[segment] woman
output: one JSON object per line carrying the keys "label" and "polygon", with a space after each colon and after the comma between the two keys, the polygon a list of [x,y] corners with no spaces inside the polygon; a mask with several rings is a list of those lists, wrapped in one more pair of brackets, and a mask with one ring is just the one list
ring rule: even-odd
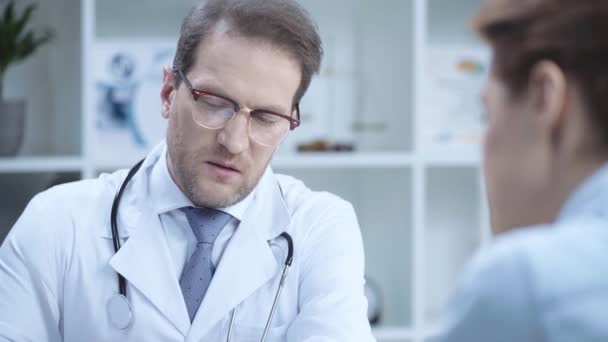
{"label": "woman", "polygon": [[474,20],[476,29],[494,50],[493,70],[484,90],[484,102],[489,118],[484,145],[484,165],[493,230],[498,236],[490,247],[477,256],[468,269],[439,326],[439,340],[456,342],[493,341],[608,341],[608,0],[489,0]]}

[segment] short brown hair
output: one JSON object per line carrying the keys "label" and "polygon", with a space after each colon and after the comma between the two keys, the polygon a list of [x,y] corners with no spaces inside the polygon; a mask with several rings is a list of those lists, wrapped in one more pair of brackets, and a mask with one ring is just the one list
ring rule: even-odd
{"label": "short brown hair", "polygon": [[[182,70],[185,74],[189,71],[195,60],[195,53],[198,46],[215,28],[220,22],[225,21],[231,28],[244,37],[258,39],[267,42],[291,55],[301,65],[301,80],[300,85],[294,97],[294,104],[300,101],[311,83],[312,76],[319,72],[323,51],[318,30],[307,11],[293,0],[209,0],[201,2],[194,6],[184,19],[182,23],[180,36],[173,65],[174,70]],[[177,77],[176,82],[178,87],[181,80]]]}
{"label": "short brown hair", "polygon": [[486,39],[494,49],[494,70],[498,77],[508,85],[513,94],[522,94],[527,88],[530,74],[534,66],[540,61],[547,60],[554,62],[563,70],[565,74],[576,82],[580,89],[590,115],[591,123],[598,126],[603,142],[608,142],[608,0],[488,0],[475,18],[473,24],[482,37]]}

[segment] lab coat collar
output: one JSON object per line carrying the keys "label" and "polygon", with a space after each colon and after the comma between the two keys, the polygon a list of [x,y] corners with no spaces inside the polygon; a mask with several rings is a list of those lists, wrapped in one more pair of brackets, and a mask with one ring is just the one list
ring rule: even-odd
{"label": "lab coat collar", "polygon": [[[163,147],[162,144],[155,147],[145,159],[142,165],[128,185],[123,194],[117,213],[117,227],[121,241],[127,239],[133,232],[138,227],[137,223],[140,220],[141,210],[130,210],[129,208],[137,207],[142,200],[150,197],[147,179],[151,169],[156,163]],[[113,200],[115,194],[121,186],[127,176],[128,170],[121,170],[114,174],[108,176],[112,184],[111,189],[111,197]],[[100,226],[99,235],[104,238],[112,239],[112,232],[110,226],[110,209],[108,209],[107,222]]]}
{"label": "lab coat collar", "polygon": [[[121,200],[117,216],[118,230],[121,240],[126,240],[137,226],[135,222],[139,219],[140,211],[127,210],[123,209],[135,205],[136,198],[141,196],[150,202],[149,208],[158,215],[173,210],[189,206],[194,206],[190,200],[185,196],[173,181],[166,165],[166,145],[164,141],[153,149],[147,157],[139,170],[129,184]],[[241,222],[245,213],[253,201],[259,188],[264,183],[264,179],[275,179],[269,166],[260,182],[249,195],[239,202],[231,206],[219,209],[229,214]],[[127,174],[128,170],[123,170],[112,176],[113,187],[112,196],[119,189]],[[113,239],[110,227],[110,209],[108,209],[107,221],[99,227],[99,233],[102,238]]]}
{"label": "lab coat collar", "polygon": [[129,237],[121,248],[110,260],[110,265],[128,281],[127,291],[133,291],[135,287],[140,292],[186,337],[190,324],[182,293],[178,281],[178,276],[171,262],[171,256],[159,217],[149,203],[149,185],[147,181],[150,170],[156,163],[159,151],[157,147],[146,159],[130,184],[131,189],[125,193],[125,203],[121,202],[122,212],[129,219],[119,222],[119,231],[125,231],[125,237]]}
{"label": "lab coat collar", "polygon": [[586,179],[568,199],[558,215],[558,222],[573,219],[582,216],[591,216],[603,218],[608,217],[608,209],[605,204],[608,203],[608,163],[604,163],[596,172]]}
{"label": "lab coat collar", "polygon": [[[205,297],[191,326],[176,272],[172,264],[170,254],[158,215],[149,204],[149,188],[148,175],[158,158],[159,146],[145,160],[140,170],[129,185],[119,211],[119,231],[122,238],[128,238],[121,248],[110,260],[110,265],[127,280],[131,291],[135,288],[148,298],[169,321],[190,341],[199,341],[220,321],[240,303],[280,272],[280,265],[275,258],[268,241],[277,237],[290,226],[290,216],[279,183],[270,167],[267,168],[258,185],[254,198],[244,214],[243,218],[227,247],[221,259]],[[111,238],[111,234],[106,227],[104,236]]]}
{"label": "lab coat collar", "polygon": [[[276,259],[269,245],[269,241],[277,237],[283,232],[287,230],[290,223],[290,216],[277,180],[271,169],[268,167],[262,179],[255,199],[246,212],[244,217],[227,247],[215,273],[212,281],[192,324],[192,328],[186,341],[200,341],[215,325],[232,312],[233,309],[274,277],[280,275],[282,265]],[[271,308],[262,308],[263,311]]]}
{"label": "lab coat collar", "polygon": [[194,206],[190,200],[179,188],[174,181],[169,172],[167,161],[167,149],[164,142],[159,145],[157,159],[150,172],[150,199],[151,205],[157,214],[163,214],[167,212],[185,207]]}
{"label": "lab coat collar", "polygon": [[[250,206],[245,213],[244,218],[249,220],[249,223],[268,222],[272,224],[256,226],[254,230],[259,236],[265,240],[271,240],[279,236],[288,227],[291,220],[291,215],[289,211],[281,188],[277,178],[270,166],[268,166],[265,171],[258,184],[255,191],[256,195]],[[257,208],[252,208],[254,203],[257,203]]]}
{"label": "lab coat collar", "polygon": [[[178,281],[178,275],[171,261],[171,256],[158,215],[154,214],[151,208],[145,208],[141,202],[137,204],[142,213],[136,223],[137,228],[116,254],[110,260],[110,265],[128,281],[128,291],[134,291],[134,287],[145,296],[175,327],[183,336],[187,335],[190,323],[182,293]],[[129,210],[139,210],[134,207]]]}

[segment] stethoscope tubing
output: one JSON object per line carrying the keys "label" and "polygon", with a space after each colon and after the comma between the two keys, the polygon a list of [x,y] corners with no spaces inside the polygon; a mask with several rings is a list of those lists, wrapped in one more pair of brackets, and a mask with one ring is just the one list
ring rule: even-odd
{"label": "stethoscope tubing", "polygon": [[[285,261],[283,270],[277,291],[275,295],[271,309],[262,335],[261,342],[265,342],[271,327],[281,294],[284,287],[286,278],[289,270],[292,264],[293,258],[293,238],[286,232],[284,232],[279,235],[287,241],[288,247],[288,252]],[[231,342],[233,328],[238,307],[237,305],[233,310],[229,326],[227,337],[227,342]]]}
{"label": "stethoscope tubing", "polygon": [[[265,342],[271,327],[281,294],[284,287],[286,278],[293,261],[294,247],[292,238],[286,231],[280,234],[287,242],[287,255],[285,259],[284,266],[278,288],[262,335],[261,342]],[[126,187],[143,164],[144,160],[141,160],[130,169],[114,198],[111,209],[111,215],[110,219],[114,252],[117,253],[121,247],[120,238],[118,230],[117,218],[119,205]],[[127,296],[126,280],[121,274],[117,272],[119,293],[124,299],[130,310],[130,303]],[[227,342],[231,342],[233,328],[236,314],[238,306],[233,309],[227,337]],[[123,328],[126,329],[131,326],[130,322]]]}
{"label": "stethoscope tubing", "polygon": [[[144,161],[143,159],[130,169],[128,174],[122,184],[119,190],[116,194],[112,204],[111,213],[111,220],[112,237],[114,249],[114,252],[117,253],[121,247],[119,234],[118,230],[117,219],[119,205],[123,194],[128,184],[133,177],[140,168]],[[127,296],[126,284],[126,280],[121,274],[117,272],[119,289],[119,293],[126,298]]]}

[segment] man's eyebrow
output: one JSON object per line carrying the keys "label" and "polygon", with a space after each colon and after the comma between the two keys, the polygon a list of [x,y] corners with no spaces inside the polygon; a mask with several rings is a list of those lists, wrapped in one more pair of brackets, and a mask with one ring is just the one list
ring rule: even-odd
{"label": "man's eyebrow", "polygon": [[[204,91],[227,98],[235,103],[240,106],[242,105],[226,91],[220,84],[212,80],[204,80],[192,81],[193,88],[199,90]],[[267,105],[261,105],[251,108],[252,110],[260,112],[270,112],[278,114],[286,115],[290,116],[292,114],[290,110],[280,105],[275,105],[269,104]]]}
{"label": "man's eyebrow", "polygon": [[228,93],[219,83],[212,80],[197,80],[191,82],[194,89],[208,92],[226,97],[231,99]]}
{"label": "man's eyebrow", "polygon": [[268,105],[264,106],[260,106],[252,109],[256,111],[269,112],[285,115],[290,115],[292,114],[287,112],[289,111],[285,109],[286,108],[281,106],[275,105]]}

